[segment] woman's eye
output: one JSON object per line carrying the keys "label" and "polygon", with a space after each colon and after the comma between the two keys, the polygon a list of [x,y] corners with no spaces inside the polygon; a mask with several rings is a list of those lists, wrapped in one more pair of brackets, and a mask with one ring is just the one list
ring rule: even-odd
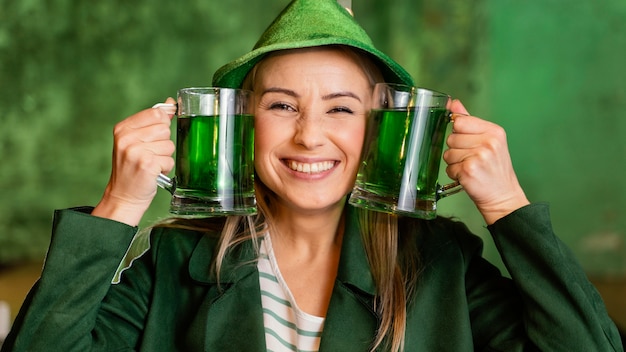
{"label": "woman's eye", "polygon": [[354,111],[349,108],[344,106],[339,106],[341,107],[336,107],[330,110],[329,112],[332,113],[345,113],[352,114],[353,112]]}
{"label": "woman's eye", "polygon": [[274,103],[270,105],[270,109],[273,110],[293,111],[295,111],[289,104],[285,103]]}

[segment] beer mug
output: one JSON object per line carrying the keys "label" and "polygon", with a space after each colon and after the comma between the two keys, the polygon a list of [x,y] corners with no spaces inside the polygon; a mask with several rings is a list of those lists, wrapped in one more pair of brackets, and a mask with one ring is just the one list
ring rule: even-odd
{"label": "beer mug", "polygon": [[[175,176],[171,178],[162,174],[157,178],[157,184],[172,194],[170,212],[179,216],[194,217],[201,217],[225,215],[250,215],[256,213],[256,203],[254,191],[254,99],[251,91],[237,89],[209,87],[205,88],[185,88],[177,91]],[[173,108],[172,104],[156,104],[156,108]]]}
{"label": "beer mug", "polygon": [[372,210],[425,219],[432,219],[436,217],[436,204],[438,200],[463,190],[458,181],[443,186],[438,183],[439,170],[447,128],[452,116],[449,110],[451,97],[445,94],[426,89],[397,84],[379,83],[374,88],[373,108],[369,114],[360,165],[355,185],[348,202],[352,205]]}

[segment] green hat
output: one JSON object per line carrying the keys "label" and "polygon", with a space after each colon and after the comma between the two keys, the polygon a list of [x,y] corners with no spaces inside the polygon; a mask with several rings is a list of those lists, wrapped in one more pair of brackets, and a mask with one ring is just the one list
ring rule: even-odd
{"label": "green hat", "polygon": [[364,30],[354,19],[349,12],[334,0],[294,0],[288,5],[266,30],[255,45],[252,51],[218,69],[213,76],[213,86],[236,88],[240,87],[247,73],[268,53],[279,50],[311,47],[329,45],[345,45],[361,49],[370,54],[374,61],[381,70],[387,82],[413,85],[413,79],[401,66],[385,54],[374,47],[370,38]]}

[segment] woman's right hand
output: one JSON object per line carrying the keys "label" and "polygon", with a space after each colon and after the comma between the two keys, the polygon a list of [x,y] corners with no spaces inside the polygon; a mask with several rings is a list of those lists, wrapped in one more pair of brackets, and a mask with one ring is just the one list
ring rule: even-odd
{"label": "woman's right hand", "polygon": [[[102,199],[94,209],[92,215],[111,219],[133,226],[137,226],[143,215],[148,208],[157,191],[156,179],[160,173],[168,174],[174,166],[174,161],[172,157],[175,147],[170,137],[170,126],[173,115],[166,114],[163,110],[156,108],[150,108],[137,113],[127,118],[116,125],[114,131],[114,141],[112,171]],[[165,103],[175,104],[174,99],[168,98]]]}

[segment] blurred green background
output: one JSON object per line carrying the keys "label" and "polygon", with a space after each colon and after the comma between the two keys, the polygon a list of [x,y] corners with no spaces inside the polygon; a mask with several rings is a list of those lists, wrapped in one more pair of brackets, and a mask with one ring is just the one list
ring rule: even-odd
{"label": "blurred green background", "polygon": [[[446,92],[462,100],[471,113],[504,126],[508,130],[509,147],[520,180],[531,200],[550,202],[556,233],[571,246],[589,273],[606,277],[626,277],[626,137],[626,65],[626,0],[577,1],[561,0],[528,1],[520,0],[353,0],[354,15],[371,35],[377,45],[406,67],[420,85]],[[249,50],[263,30],[289,1],[283,0],[179,1],[150,1],[0,0],[0,155],[0,265],[43,259],[49,239],[53,209],[96,204],[109,177],[113,125],[127,116],[176,94],[179,87],[208,85],[216,68]],[[464,193],[440,201],[441,214],[458,216],[487,241],[486,256],[501,266],[481,218]],[[167,216],[168,194],[160,192],[145,218],[144,225]]]}

